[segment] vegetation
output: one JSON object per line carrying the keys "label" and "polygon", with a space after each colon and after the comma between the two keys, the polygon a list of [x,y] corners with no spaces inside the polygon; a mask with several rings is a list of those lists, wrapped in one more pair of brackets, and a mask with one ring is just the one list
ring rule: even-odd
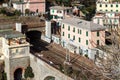
{"label": "vegetation", "polygon": [[28,66],[25,70],[24,76],[26,79],[29,78],[33,78],[34,77],[34,73],[33,72],[32,67]]}
{"label": "vegetation", "polygon": [[118,28],[114,29],[111,29],[110,31],[111,35],[109,37],[110,39],[112,44],[108,46],[100,47],[100,49],[104,51],[102,55],[101,56],[97,56],[96,61],[97,64],[100,65],[101,69],[102,67],[102,73],[103,71],[104,75],[109,77],[114,80],[120,80],[120,29]]}

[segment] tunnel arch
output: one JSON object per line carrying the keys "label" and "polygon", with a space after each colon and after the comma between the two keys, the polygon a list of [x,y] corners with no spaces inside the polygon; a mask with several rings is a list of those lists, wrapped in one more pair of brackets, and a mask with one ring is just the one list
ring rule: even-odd
{"label": "tunnel arch", "polygon": [[17,68],[14,72],[14,80],[22,80],[22,75],[23,69],[21,68]]}
{"label": "tunnel arch", "polygon": [[[32,31],[27,31],[25,34],[27,38],[27,41],[37,40],[40,40],[41,38],[42,32],[37,30],[30,30]],[[29,39],[30,40],[28,40],[28,39]]]}
{"label": "tunnel arch", "polygon": [[43,79],[45,80],[55,80],[55,77],[51,76],[48,76]]}

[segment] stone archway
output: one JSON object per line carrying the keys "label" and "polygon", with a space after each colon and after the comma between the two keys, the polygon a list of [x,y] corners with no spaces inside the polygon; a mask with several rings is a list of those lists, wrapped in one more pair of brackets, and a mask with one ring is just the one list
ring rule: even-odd
{"label": "stone archway", "polygon": [[44,80],[55,80],[55,77],[51,76],[47,76]]}
{"label": "stone archway", "polygon": [[17,68],[14,73],[14,80],[22,80],[22,68]]}

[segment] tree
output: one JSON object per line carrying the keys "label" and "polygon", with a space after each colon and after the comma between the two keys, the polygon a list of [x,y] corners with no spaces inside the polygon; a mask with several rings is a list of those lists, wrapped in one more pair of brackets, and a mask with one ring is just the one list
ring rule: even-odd
{"label": "tree", "polygon": [[15,10],[14,13],[15,15],[20,16],[21,15],[21,11],[19,10]]}
{"label": "tree", "polygon": [[29,78],[33,78],[34,76],[34,74],[32,69],[29,65],[25,70],[25,72],[24,76],[26,79]]}
{"label": "tree", "polygon": [[2,74],[2,80],[7,80],[7,75],[4,71]]}
{"label": "tree", "polygon": [[58,4],[66,6],[70,6],[71,5],[70,1],[71,3],[71,0],[56,0],[57,4]]}
{"label": "tree", "polygon": [[109,77],[114,80],[120,80],[120,29],[119,28],[115,28],[110,30],[111,36],[108,37],[112,40],[111,41],[112,44],[108,46],[109,45],[105,46],[99,48],[103,51],[103,54],[102,55],[97,57],[96,59],[97,59],[96,63],[98,64],[101,69],[101,70],[104,74],[104,75]]}
{"label": "tree", "polygon": [[28,15],[30,14],[30,10],[29,9],[25,9],[25,14],[29,14]]}

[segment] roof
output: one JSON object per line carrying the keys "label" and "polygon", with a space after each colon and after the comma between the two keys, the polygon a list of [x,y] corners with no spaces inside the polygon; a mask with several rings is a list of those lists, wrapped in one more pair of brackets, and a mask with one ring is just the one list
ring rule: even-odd
{"label": "roof", "polygon": [[14,24],[0,24],[0,31],[6,29],[13,29]]}
{"label": "roof", "polygon": [[61,22],[64,23],[77,27],[91,31],[102,30],[106,29],[105,28],[104,26],[94,23],[90,21],[86,21],[76,17],[71,17],[73,18],[67,18],[62,20]]}
{"label": "roof", "polygon": [[0,36],[3,37],[8,38],[6,39],[12,38],[25,37],[22,33],[21,33],[17,31],[9,30],[7,31],[0,31]]}
{"label": "roof", "polygon": [[61,10],[72,9],[71,7],[67,7],[61,6],[53,6],[49,8],[52,9]]}

